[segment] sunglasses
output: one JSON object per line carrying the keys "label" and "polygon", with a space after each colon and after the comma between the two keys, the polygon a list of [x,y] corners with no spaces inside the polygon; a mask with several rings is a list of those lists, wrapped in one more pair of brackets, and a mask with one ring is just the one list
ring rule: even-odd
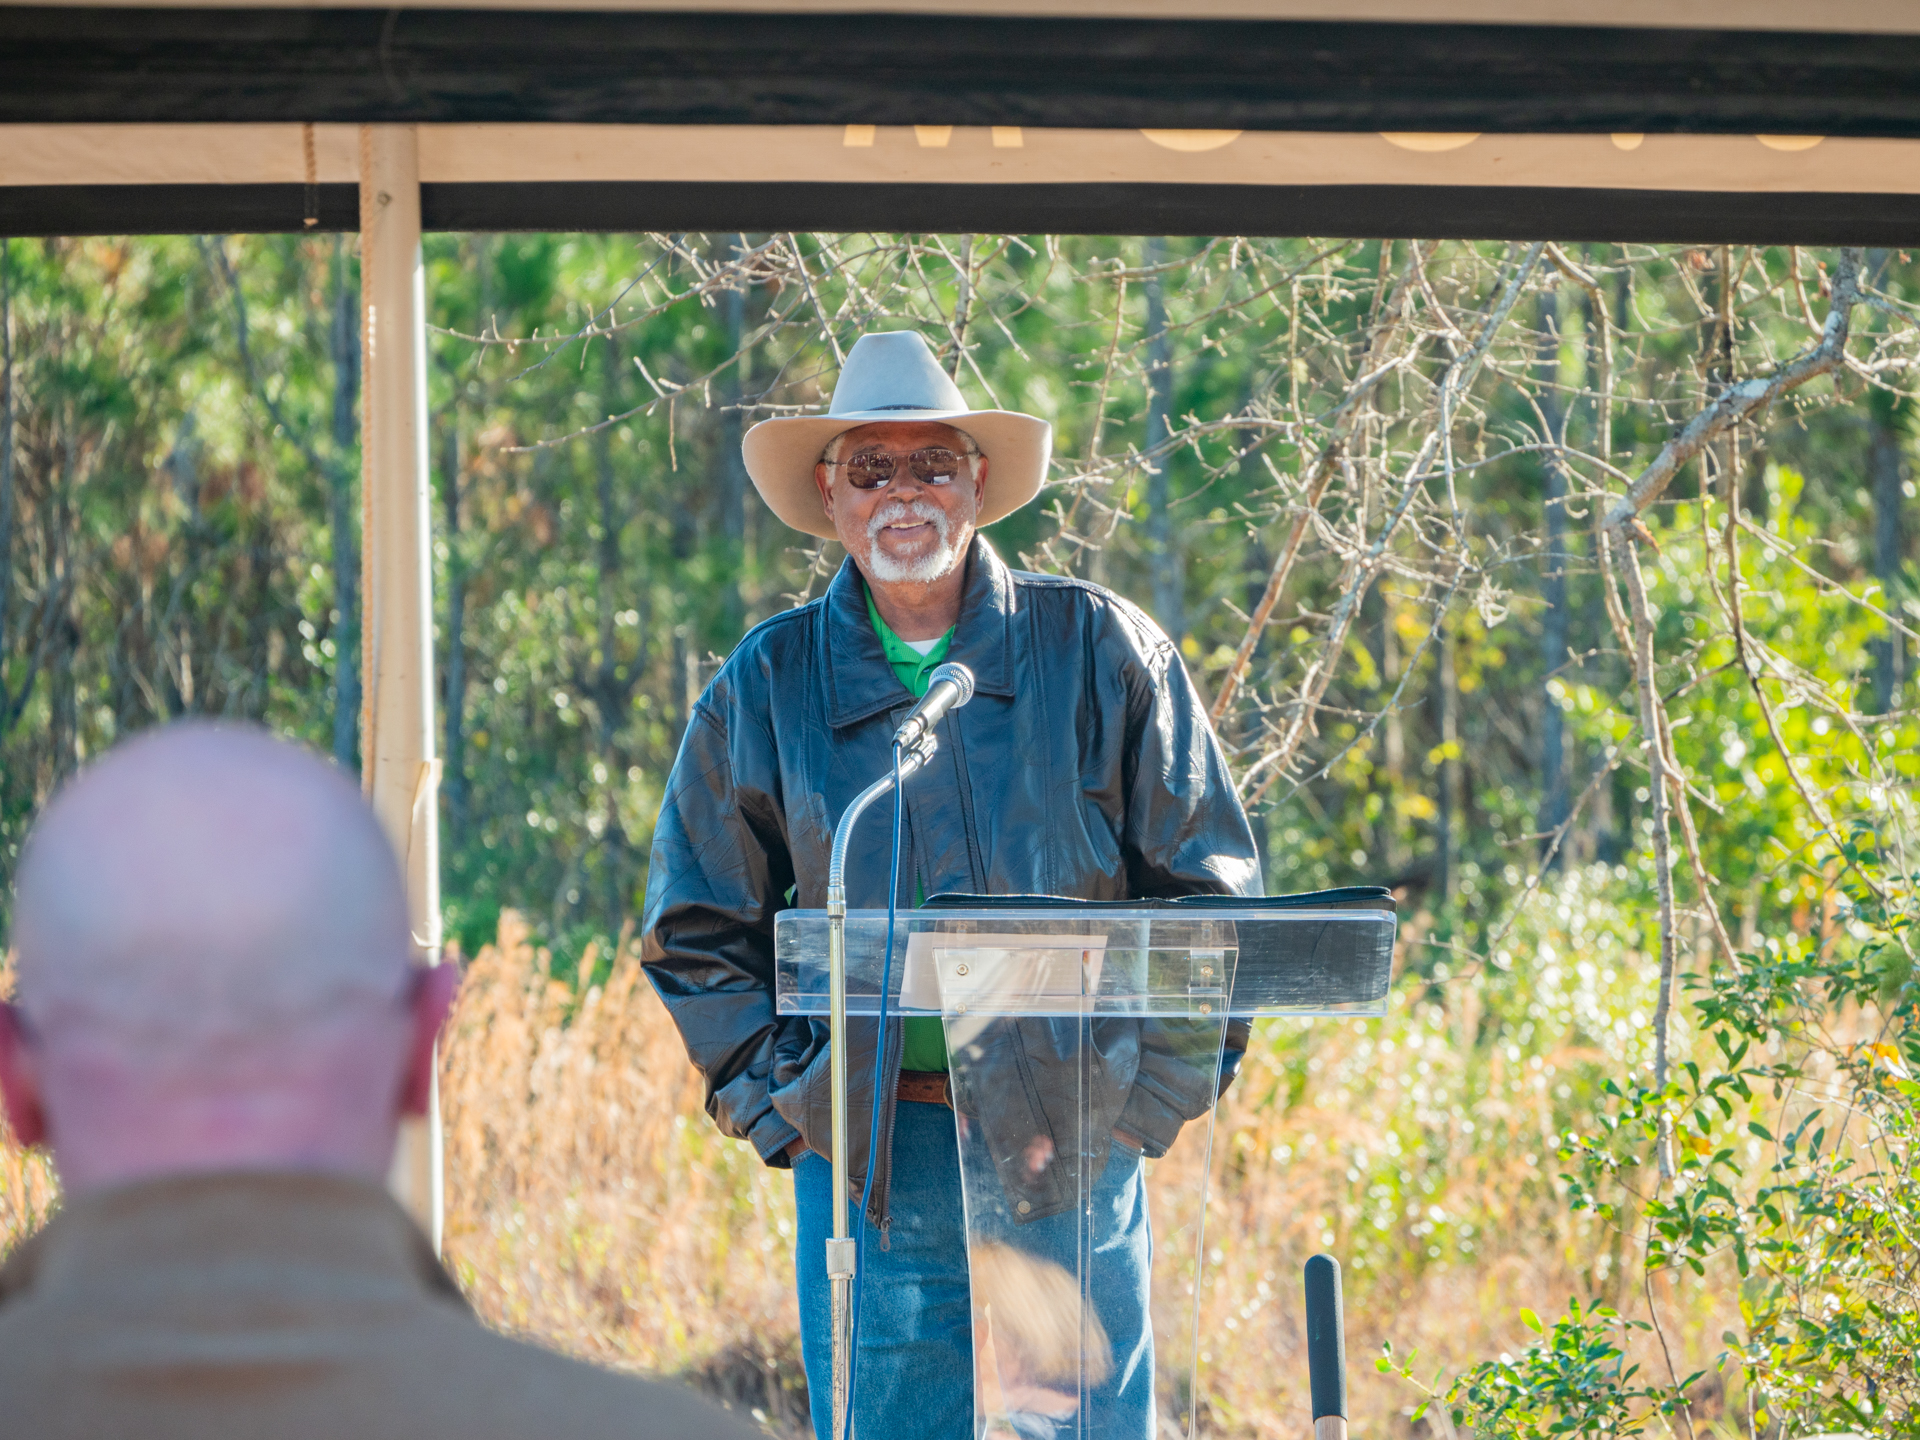
{"label": "sunglasses", "polygon": [[823,461],[830,466],[837,465],[846,470],[849,483],[856,489],[867,490],[879,489],[891,483],[895,477],[899,460],[904,459],[910,472],[919,483],[930,486],[943,486],[951,483],[961,469],[962,457],[949,447],[931,445],[901,457],[885,451],[859,454],[846,461]]}

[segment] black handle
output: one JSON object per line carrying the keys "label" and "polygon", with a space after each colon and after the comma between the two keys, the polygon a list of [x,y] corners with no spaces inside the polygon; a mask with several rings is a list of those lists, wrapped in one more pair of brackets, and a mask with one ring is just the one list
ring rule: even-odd
{"label": "black handle", "polygon": [[1339,1264],[1331,1255],[1319,1254],[1307,1260],[1305,1267],[1305,1292],[1312,1413],[1315,1421],[1328,1416],[1346,1417],[1346,1373],[1343,1312]]}

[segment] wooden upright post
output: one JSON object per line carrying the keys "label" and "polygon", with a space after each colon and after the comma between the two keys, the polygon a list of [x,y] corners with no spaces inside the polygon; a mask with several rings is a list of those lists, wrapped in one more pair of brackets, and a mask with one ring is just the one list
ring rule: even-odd
{"label": "wooden upright post", "polygon": [[[366,125],[360,134],[360,194],[363,327],[363,662],[362,763],[364,787],[404,866],[415,945],[426,963],[439,963],[441,950],[437,833],[437,762],[432,627],[426,340],[417,133],[411,125]],[[389,1183],[396,1194],[440,1246],[442,1208],[441,1141],[436,1084],[429,1116],[404,1127]]]}

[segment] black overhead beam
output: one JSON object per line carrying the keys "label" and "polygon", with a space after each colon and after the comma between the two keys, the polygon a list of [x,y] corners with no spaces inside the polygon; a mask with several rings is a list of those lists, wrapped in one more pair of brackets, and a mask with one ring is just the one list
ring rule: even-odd
{"label": "black overhead beam", "polygon": [[434,231],[748,231],[789,230],[1039,234],[1331,235],[1373,238],[1492,239],[1718,244],[1852,244],[1896,247],[1920,244],[1920,195],[1697,192],[1612,189],[1374,185],[1330,186],[1083,184],[572,183],[424,184],[423,226]]}
{"label": "black overhead beam", "polygon": [[[1109,234],[1308,235],[1688,243],[1920,246],[1920,195],[1688,192],[1619,189],[1354,185],[1321,187],[1145,184],[991,185],[665,182],[597,183],[423,184],[423,226],[436,231],[728,232],[782,230]],[[352,230],[358,225],[356,186],[320,185],[316,227],[305,226],[306,191],[300,184],[225,186],[0,186],[0,235],[294,232]]]}
{"label": "black overhead beam", "polygon": [[[177,234],[247,234],[357,231],[360,222],[357,184],[322,184],[311,194],[303,184],[251,184],[64,185],[0,186],[0,236],[26,237]],[[309,204],[314,204],[314,225],[306,224]]]}
{"label": "black overhead beam", "polygon": [[925,124],[1336,130],[1805,133],[1841,136],[1920,136],[1920,36],[1683,29],[1254,21],[419,10],[0,7],[0,123],[224,121],[558,121],[709,124]]}

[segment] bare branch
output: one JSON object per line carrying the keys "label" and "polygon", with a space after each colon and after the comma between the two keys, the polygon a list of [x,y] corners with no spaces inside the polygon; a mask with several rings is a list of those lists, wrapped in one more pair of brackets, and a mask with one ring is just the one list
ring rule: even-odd
{"label": "bare branch", "polygon": [[1623,535],[1634,520],[1662,495],[1678,471],[1717,437],[1788,392],[1840,366],[1850,334],[1851,311],[1860,300],[1859,273],[1864,253],[1858,248],[1842,249],[1833,280],[1831,305],[1819,344],[1769,375],[1751,378],[1728,386],[1712,403],[1695,415],[1678,436],[1669,441],[1606,515],[1606,529]]}

